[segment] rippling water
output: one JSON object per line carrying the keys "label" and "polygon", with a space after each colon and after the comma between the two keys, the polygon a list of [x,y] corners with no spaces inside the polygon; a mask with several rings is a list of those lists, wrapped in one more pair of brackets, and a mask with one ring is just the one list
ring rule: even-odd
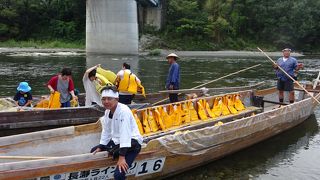
{"label": "rippling water", "polygon": [[[319,131],[320,113],[320,109],[317,108],[314,115],[302,124],[286,132],[222,159],[184,173],[169,179],[286,179],[320,179],[320,135]],[[48,94],[45,84],[50,78],[64,67],[71,67],[73,71],[73,78],[77,88],[83,91],[81,80],[85,69],[99,63],[104,67],[116,71],[120,70],[122,62],[127,62],[131,63],[133,71],[139,76],[148,92],[155,92],[164,88],[164,84],[168,69],[168,64],[164,58],[154,57],[139,57],[105,56],[100,55],[92,56],[70,56],[66,57],[60,56],[14,56],[0,55],[0,96],[13,96],[20,81],[28,81],[32,87],[33,94]],[[262,64],[259,67],[217,82],[207,87],[250,85],[259,82],[266,81],[265,88],[275,84],[275,76],[270,63],[264,58],[198,58],[183,58],[177,62],[181,65],[181,88],[190,88],[208,81],[256,64]],[[305,68],[299,75],[300,80],[312,80],[317,76],[320,65],[320,59],[316,57],[306,57],[298,61],[305,63]]]}

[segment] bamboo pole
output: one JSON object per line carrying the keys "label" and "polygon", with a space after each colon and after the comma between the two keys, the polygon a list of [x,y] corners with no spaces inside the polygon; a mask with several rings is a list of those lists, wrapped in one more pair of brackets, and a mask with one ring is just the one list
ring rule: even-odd
{"label": "bamboo pole", "polygon": [[[199,85],[192,88],[190,89],[196,89],[200,87],[202,87],[206,85],[217,81],[228,77],[242,72],[246,71],[250,69],[252,69],[261,65],[262,64],[256,64],[256,65],[240,70],[236,72],[234,72],[232,73],[218,78],[205,83]],[[163,99],[159,101],[152,104],[152,106],[156,105],[167,100],[169,98],[164,98],[166,99]]]}
{"label": "bamboo pole", "polygon": [[292,77],[282,68],[278,65],[277,64],[274,60],[270,59],[272,58],[270,57],[262,50],[258,47],[256,48],[262,53],[275,65],[277,65],[278,68],[288,77],[302,89],[310,96],[319,104],[320,104],[320,102],[309,92],[297,81]]}

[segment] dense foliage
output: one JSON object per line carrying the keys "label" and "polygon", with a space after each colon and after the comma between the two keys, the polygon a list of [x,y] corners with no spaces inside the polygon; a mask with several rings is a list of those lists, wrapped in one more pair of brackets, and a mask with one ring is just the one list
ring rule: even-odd
{"label": "dense foliage", "polygon": [[[276,49],[288,46],[298,50],[307,51],[320,49],[317,43],[320,37],[320,0],[314,0],[216,0],[162,0],[166,2],[166,22],[164,27],[161,31],[154,33],[161,37],[166,41],[165,46],[171,48],[194,50],[237,49],[248,49],[253,48],[258,45],[271,49]],[[85,0],[0,0],[0,41],[14,39],[18,41],[31,39],[38,40],[51,40],[60,39],[68,41],[80,41],[84,43],[85,35]]]}
{"label": "dense foliage", "polygon": [[186,41],[201,41],[207,45],[212,49],[228,48],[237,49],[242,49],[257,45],[262,45],[276,48],[280,48],[287,46],[300,50],[307,50],[319,48],[318,41],[320,37],[320,5],[320,0],[314,0],[244,0],[240,1],[234,0],[168,0],[167,23],[165,30],[165,37],[169,39],[181,39],[176,41],[182,46],[186,45]]}
{"label": "dense foliage", "polygon": [[86,11],[85,7],[86,3],[85,0],[0,0],[0,34],[1,40],[15,39],[20,40],[35,39],[39,40],[58,39],[62,39],[71,41],[80,40],[84,40],[85,34],[85,15]]}

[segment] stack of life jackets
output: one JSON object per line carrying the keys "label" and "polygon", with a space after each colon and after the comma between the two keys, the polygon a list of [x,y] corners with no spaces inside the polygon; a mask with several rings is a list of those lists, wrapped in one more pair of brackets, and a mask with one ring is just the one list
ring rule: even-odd
{"label": "stack of life jackets", "polygon": [[138,92],[145,96],[145,90],[141,83],[136,80],[136,75],[131,72],[130,74],[129,71],[124,70],[124,72],[123,79],[121,79],[117,86],[119,91],[119,92],[123,92],[133,94],[137,94]]}
{"label": "stack of life jackets", "polygon": [[[194,102],[191,100],[188,101],[150,108],[144,109],[139,111],[133,110],[133,113],[139,128],[139,130],[142,135],[145,134],[154,133],[160,131],[165,131],[171,128],[177,128],[182,126],[182,125],[201,120],[204,121],[227,115],[233,114],[237,114],[241,111],[245,109],[245,107],[239,97],[240,97],[239,93],[234,95],[228,95],[221,97],[214,98],[209,100],[204,98]],[[223,125],[223,122],[219,122],[214,125],[217,126]],[[210,107],[210,100],[212,103],[212,107]]]}

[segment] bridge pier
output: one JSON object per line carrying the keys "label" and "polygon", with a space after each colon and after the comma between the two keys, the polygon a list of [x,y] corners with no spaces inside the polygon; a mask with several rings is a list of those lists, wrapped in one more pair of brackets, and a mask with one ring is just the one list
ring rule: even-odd
{"label": "bridge pier", "polygon": [[134,55],[138,54],[138,31],[137,4],[135,0],[86,0],[86,49],[87,53],[115,54],[123,54]]}

